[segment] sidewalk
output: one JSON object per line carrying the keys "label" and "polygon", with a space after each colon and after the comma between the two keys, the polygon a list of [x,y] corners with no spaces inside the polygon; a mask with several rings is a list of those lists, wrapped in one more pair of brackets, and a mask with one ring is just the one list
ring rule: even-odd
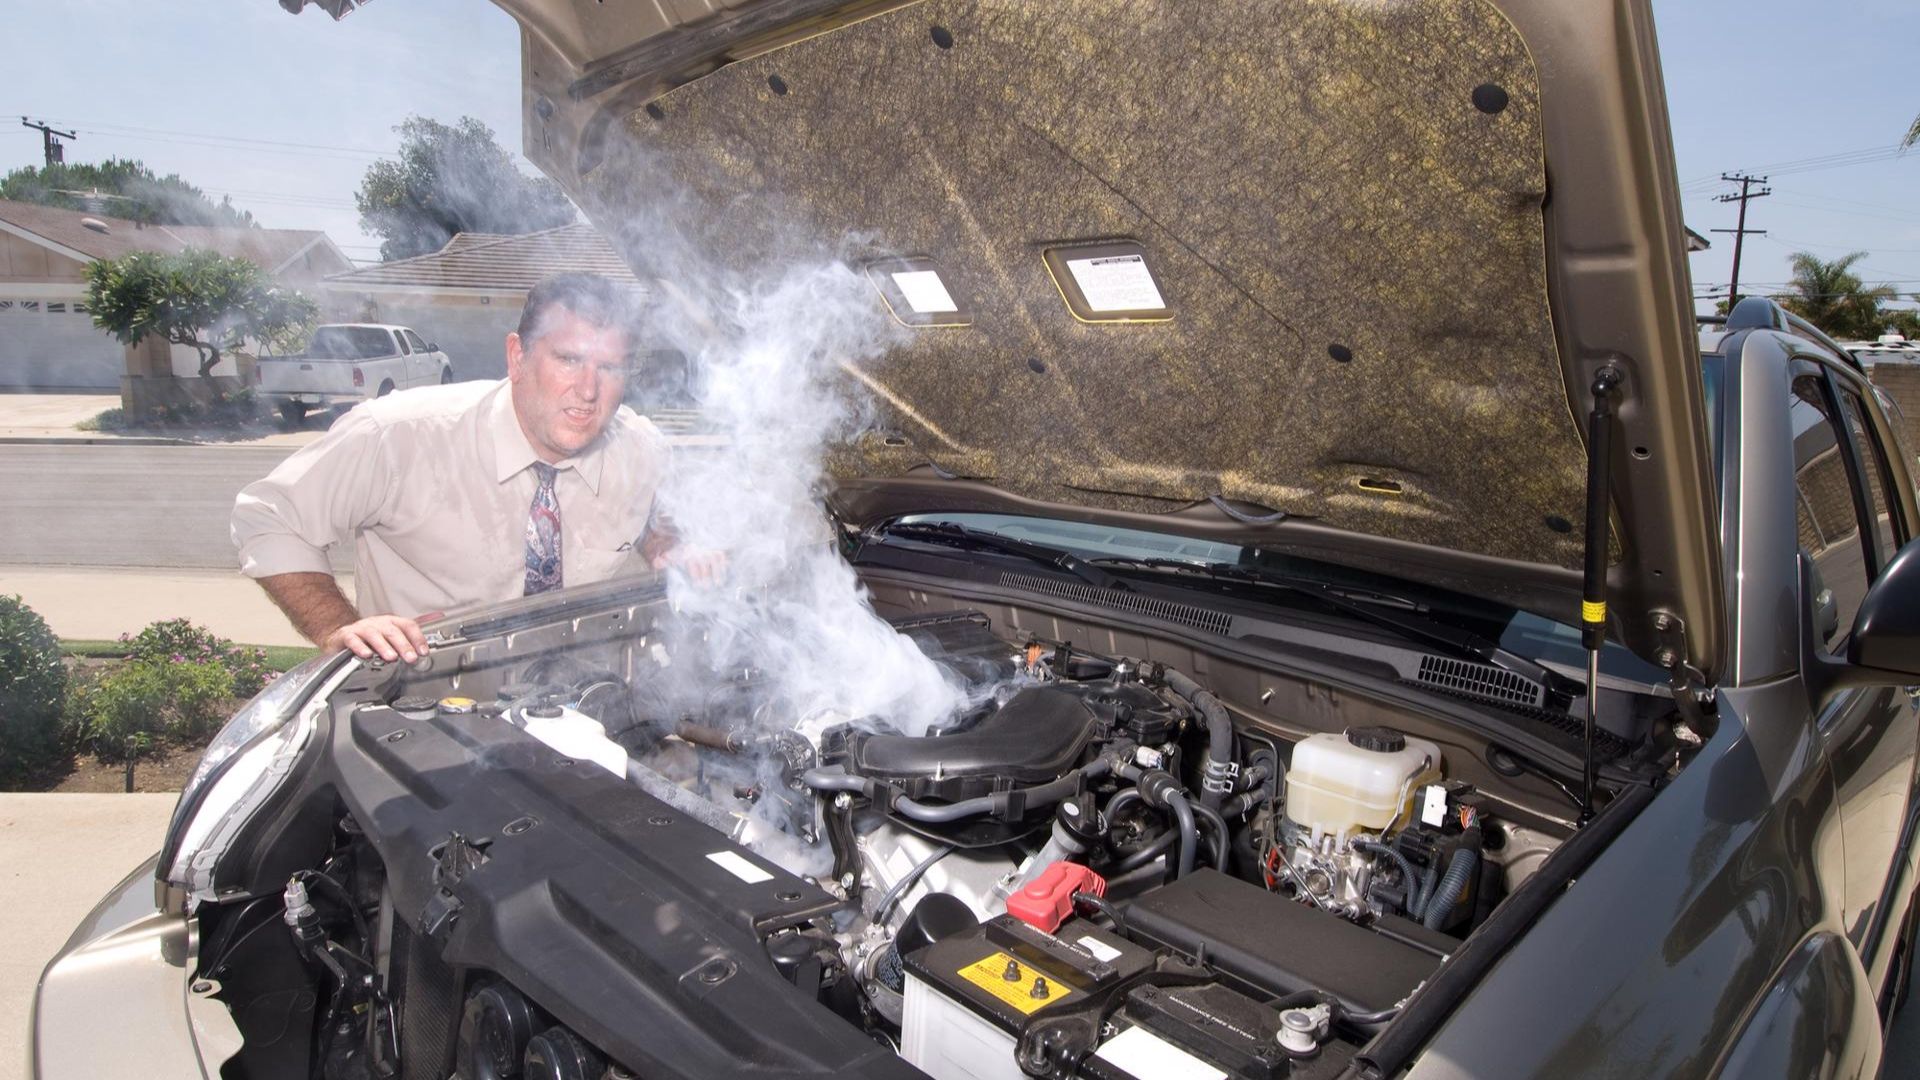
{"label": "sidewalk", "polygon": [[233,445],[298,448],[319,439],[323,428],[230,438],[187,432],[162,432],[133,434],[81,430],[78,425],[109,409],[118,408],[121,400],[115,393],[0,393],[0,443],[35,442],[77,442],[110,444],[177,443],[199,445]]}
{"label": "sidewalk", "polygon": [[[236,572],[163,570],[137,568],[0,566],[0,596],[17,594],[47,621],[54,634],[60,638],[111,640],[123,633],[135,633],[151,622],[184,616],[235,642],[253,645],[308,645],[253,581]],[[338,575],[343,591],[352,597],[352,576]]]}

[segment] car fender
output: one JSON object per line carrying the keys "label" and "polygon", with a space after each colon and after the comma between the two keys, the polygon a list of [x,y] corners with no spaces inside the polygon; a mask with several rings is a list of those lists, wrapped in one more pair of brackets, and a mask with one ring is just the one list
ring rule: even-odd
{"label": "car fender", "polygon": [[1866,973],[1849,942],[1841,934],[1825,931],[1806,936],[1755,1003],[1744,1027],[1713,1070],[1715,1076],[1791,1080],[1847,1080],[1874,1076],[1883,1053],[1883,1039],[1873,994],[1869,991]]}

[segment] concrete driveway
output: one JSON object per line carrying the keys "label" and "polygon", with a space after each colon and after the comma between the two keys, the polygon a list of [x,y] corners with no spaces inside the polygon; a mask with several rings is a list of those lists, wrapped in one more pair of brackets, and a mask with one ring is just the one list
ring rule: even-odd
{"label": "concrete driveway", "polygon": [[177,797],[171,794],[0,794],[0,910],[7,912],[0,935],[0,1041],[0,1080],[24,1077],[30,1004],[41,970],[79,922],[107,890],[159,848]]}

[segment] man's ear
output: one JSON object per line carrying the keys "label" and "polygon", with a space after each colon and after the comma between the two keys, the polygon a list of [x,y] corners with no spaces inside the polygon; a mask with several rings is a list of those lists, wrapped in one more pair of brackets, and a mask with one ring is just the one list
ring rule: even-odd
{"label": "man's ear", "polygon": [[514,382],[519,381],[521,367],[524,356],[520,337],[516,331],[508,334],[505,339],[505,350],[508,379]]}

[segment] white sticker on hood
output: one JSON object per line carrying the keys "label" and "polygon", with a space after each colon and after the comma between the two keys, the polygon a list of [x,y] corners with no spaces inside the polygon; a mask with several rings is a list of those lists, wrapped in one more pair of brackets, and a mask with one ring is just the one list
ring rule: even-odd
{"label": "white sticker on hood", "polygon": [[1141,254],[1128,254],[1067,260],[1067,266],[1088,306],[1093,312],[1160,310],[1167,307]]}
{"label": "white sticker on hood", "polygon": [[958,312],[958,308],[937,271],[930,270],[892,272],[891,277],[913,312],[921,314]]}
{"label": "white sticker on hood", "polygon": [[773,880],[773,875],[750,862],[736,852],[728,851],[709,853],[706,857],[747,884],[756,884]]}

